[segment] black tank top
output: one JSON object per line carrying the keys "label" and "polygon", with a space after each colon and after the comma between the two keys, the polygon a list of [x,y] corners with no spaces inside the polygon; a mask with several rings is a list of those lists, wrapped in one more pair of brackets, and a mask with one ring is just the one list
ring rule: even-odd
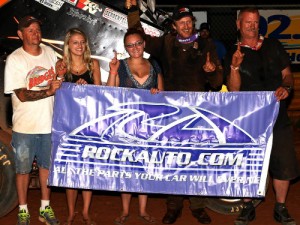
{"label": "black tank top", "polygon": [[79,75],[70,73],[72,74],[66,76],[65,81],[75,83],[80,79],[84,79],[88,84],[94,84],[92,77],[91,71],[88,70],[84,73]]}

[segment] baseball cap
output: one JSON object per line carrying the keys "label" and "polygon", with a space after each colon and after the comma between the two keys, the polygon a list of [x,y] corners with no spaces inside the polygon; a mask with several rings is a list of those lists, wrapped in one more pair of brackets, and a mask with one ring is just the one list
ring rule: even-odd
{"label": "baseball cap", "polygon": [[201,31],[205,29],[209,31],[210,31],[210,25],[207,23],[201,23],[200,28],[199,26],[199,31]]}
{"label": "baseball cap", "polygon": [[176,21],[179,20],[184,17],[188,16],[193,17],[193,15],[192,11],[189,6],[185,5],[178,5],[174,10],[172,15],[172,19]]}
{"label": "baseball cap", "polygon": [[19,22],[18,26],[18,30],[22,30],[21,29],[29,27],[32,23],[36,22],[40,24],[40,25],[42,24],[41,21],[32,16],[26,16],[22,18]]}

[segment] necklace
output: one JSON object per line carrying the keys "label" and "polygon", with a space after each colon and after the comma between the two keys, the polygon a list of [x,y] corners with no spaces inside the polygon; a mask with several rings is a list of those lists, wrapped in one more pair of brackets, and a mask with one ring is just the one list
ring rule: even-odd
{"label": "necklace", "polygon": [[243,44],[240,42],[239,42],[241,47],[244,47],[251,48],[251,49],[256,51],[260,49],[264,40],[264,37],[261,35],[259,35],[259,38],[255,46],[254,47],[248,46],[250,45]]}
{"label": "necklace", "polygon": [[83,67],[85,67],[85,63],[82,63],[78,65],[76,65],[72,63],[72,67],[73,71],[75,71],[78,76],[79,72],[81,72]]}

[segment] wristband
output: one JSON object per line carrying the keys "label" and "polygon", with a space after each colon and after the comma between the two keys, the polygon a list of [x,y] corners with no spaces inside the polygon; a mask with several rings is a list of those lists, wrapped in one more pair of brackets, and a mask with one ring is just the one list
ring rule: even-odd
{"label": "wristband", "polygon": [[283,86],[283,87],[288,93],[289,95],[291,92],[293,87],[291,86]]}
{"label": "wristband", "polygon": [[230,65],[230,68],[233,70],[239,70],[239,66],[236,67],[232,65]]}

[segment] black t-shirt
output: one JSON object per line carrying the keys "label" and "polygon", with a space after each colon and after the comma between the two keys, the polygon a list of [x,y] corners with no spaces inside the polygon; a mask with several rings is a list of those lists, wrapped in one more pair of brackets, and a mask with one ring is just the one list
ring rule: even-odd
{"label": "black t-shirt", "polygon": [[[281,71],[287,67],[288,67],[290,63],[288,55],[279,41],[275,39],[265,38],[260,49],[256,50],[246,47],[241,47],[241,52],[245,54],[241,65],[239,70],[241,78],[241,86],[240,91],[274,91],[282,85],[282,75]],[[280,103],[280,108],[276,126],[283,126],[290,123],[287,115],[286,106],[286,101],[282,100]],[[224,72],[225,76],[230,75],[230,68],[232,57],[237,48],[237,45],[234,45],[232,49],[228,53],[225,58],[224,63]]]}
{"label": "black t-shirt", "polygon": [[[261,47],[259,50],[253,50],[247,47],[241,47],[241,51],[245,54],[242,64],[240,66],[241,83],[241,87],[240,91],[275,91],[282,83],[282,76],[281,71],[287,67],[290,63],[288,55],[279,41],[274,39],[265,38]],[[230,68],[232,56],[238,47],[235,45],[228,53],[225,59],[224,69],[225,75],[230,74]]]}

